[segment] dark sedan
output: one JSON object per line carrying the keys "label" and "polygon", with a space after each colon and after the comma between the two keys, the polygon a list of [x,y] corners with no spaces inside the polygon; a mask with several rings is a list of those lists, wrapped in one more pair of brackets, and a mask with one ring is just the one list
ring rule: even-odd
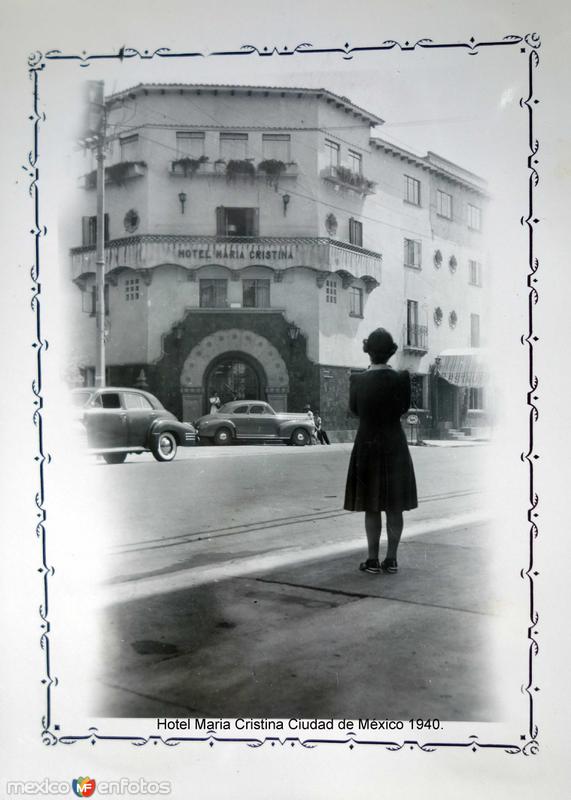
{"label": "dark sedan", "polygon": [[147,392],[136,389],[116,387],[76,389],[71,395],[79,420],[86,435],[88,452],[101,455],[108,464],[121,464],[129,453],[151,452],[156,460],[163,462],[171,461],[175,458],[178,446],[189,446],[195,443],[196,433],[192,424],[179,422],[174,415],[165,409],[156,397]]}
{"label": "dark sedan", "polygon": [[279,441],[299,446],[310,444],[316,427],[306,413],[276,413],[269,404],[259,401],[242,401],[228,402],[215,413],[203,416],[194,423],[201,443],[212,443],[223,445],[241,441]]}

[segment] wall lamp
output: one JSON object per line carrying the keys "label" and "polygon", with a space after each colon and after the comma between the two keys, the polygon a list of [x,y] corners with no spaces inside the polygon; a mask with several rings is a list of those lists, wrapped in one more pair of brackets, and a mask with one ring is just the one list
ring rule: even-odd
{"label": "wall lamp", "polygon": [[300,332],[300,328],[293,323],[289,323],[287,330],[288,337],[292,345],[298,339]]}
{"label": "wall lamp", "polygon": [[287,193],[282,196],[283,208],[284,217],[287,213],[287,209],[291,198],[290,197]]}
{"label": "wall lamp", "polygon": [[184,212],[185,204],[187,199],[187,195],[185,192],[181,192],[178,194],[178,198],[181,206],[181,213],[184,214]]}

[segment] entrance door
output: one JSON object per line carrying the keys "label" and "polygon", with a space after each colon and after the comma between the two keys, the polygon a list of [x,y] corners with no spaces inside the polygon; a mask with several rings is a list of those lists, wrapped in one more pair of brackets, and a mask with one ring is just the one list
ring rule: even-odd
{"label": "entrance door", "polygon": [[209,372],[206,384],[206,390],[205,403],[216,391],[220,397],[222,404],[235,400],[255,400],[262,399],[262,390],[260,378],[257,372],[251,364],[237,356],[229,356],[218,361]]}

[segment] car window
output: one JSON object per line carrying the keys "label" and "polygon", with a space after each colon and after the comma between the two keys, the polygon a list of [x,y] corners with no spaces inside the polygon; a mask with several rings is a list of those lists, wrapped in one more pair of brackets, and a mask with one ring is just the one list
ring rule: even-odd
{"label": "car window", "polygon": [[103,408],[110,409],[114,409],[121,408],[121,404],[120,397],[118,393],[103,393],[101,396],[101,403]]}
{"label": "car window", "polygon": [[248,413],[248,407],[247,405],[243,405],[241,406],[235,407],[232,413],[237,414],[244,414]]}
{"label": "car window", "polygon": [[72,394],[72,402],[75,408],[85,406],[92,395],[94,393],[90,391],[79,391]]}
{"label": "car window", "polygon": [[128,409],[141,409],[148,410],[153,408],[153,407],[146,397],[140,394],[132,392],[125,392],[124,397],[125,407]]}
{"label": "car window", "polygon": [[261,414],[265,413],[266,409],[263,405],[254,405],[250,407],[250,414]]}

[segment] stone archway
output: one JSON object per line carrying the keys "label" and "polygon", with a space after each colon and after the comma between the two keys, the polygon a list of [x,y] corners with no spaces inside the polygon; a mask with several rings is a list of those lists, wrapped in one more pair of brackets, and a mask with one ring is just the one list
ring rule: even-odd
{"label": "stone archway", "polygon": [[185,360],[181,371],[180,382],[182,397],[183,419],[192,421],[203,413],[203,399],[205,388],[205,380],[211,364],[226,354],[238,357],[242,354],[246,360],[253,360],[259,364],[265,376],[266,382],[265,390],[268,402],[278,411],[287,411],[287,397],[289,390],[289,379],[287,367],[278,350],[265,338],[249,330],[232,328],[218,331],[205,337],[193,347]]}

